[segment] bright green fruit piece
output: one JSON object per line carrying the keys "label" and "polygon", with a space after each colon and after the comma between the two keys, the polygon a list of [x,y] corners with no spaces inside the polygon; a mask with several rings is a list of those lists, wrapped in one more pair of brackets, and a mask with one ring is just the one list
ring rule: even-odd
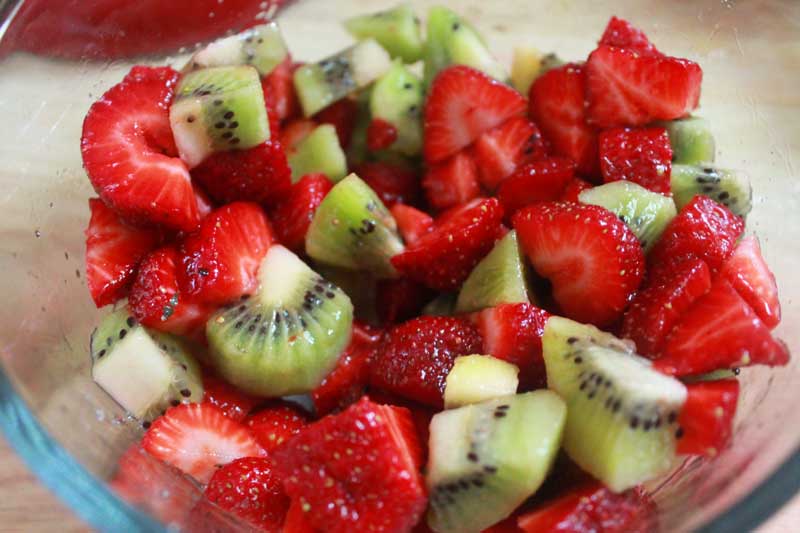
{"label": "bright green fruit piece", "polygon": [[410,5],[403,3],[391,9],[370,14],[352,17],[344,21],[344,26],[352,35],[358,39],[374,38],[393,58],[399,58],[406,63],[413,63],[422,58],[423,46],[419,20],[415,15]]}
{"label": "bright green fruit piece", "polygon": [[292,173],[292,183],[297,182],[308,173],[324,173],[332,182],[337,182],[347,175],[347,163],[345,154],[340,145],[335,127],[329,124],[323,124],[318,126],[297,145],[293,153],[288,156],[288,160]]}
{"label": "bright green fruit piece", "polygon": [[184,68],[185,72],[193,71],[201,68],[242,65],[251,65],[257,70],[260,76],[266,76],[278,65],[288,57],[288,50],[278,25],[273,22],[250,28],[240,33],[215,41],[193,55]]}
{"label": "bright green fruit piece", "polygon": [[686,165],[674,164],[671,171],[671,189],[676,206],[680,209],[691,201],[696,194],[704,195],[725,206],[738,216],[745,217],[750,211],[752,207],[752,190],[749,178],[741,171],[719,168],[713,165]]}
{"label": "bright green fruit piece", "polygon": [[690,117],[664,122],[659,124],[667,129],[673,153],[673,163],[680,164],[691,164],[714,163],[716,152],[715,141],[707,120],[699,117]]}
{"label": "bright green fruit piece", "polygon": [[371,116],[390,123],[397,129],[397,139],[390,148],[405,155],[411,156],[419,154],[422,144],[422,111],[424,104],[424,91],[421,81],[401,63],[396,62],[389,71],[376,82],[371,92],[370,105]]}
{"label": "bright green fruit piece", "polygon": [[449,409],[469,404],[478,403],[500,397],[513,395],[517,392],[519,370],[515,365],[488,355],[470,355],[457,357],[453,367],[447,375],[444,396],[445,408]]}

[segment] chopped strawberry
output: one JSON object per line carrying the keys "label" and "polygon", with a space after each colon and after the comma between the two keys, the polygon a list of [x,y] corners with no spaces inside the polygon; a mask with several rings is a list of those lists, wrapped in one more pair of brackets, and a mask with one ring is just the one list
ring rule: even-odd
{"label": "chopped strawberry", "polygon": [[431,166],[427,170],[423,178],[422,183],[429,204],[436,209],[445,209],[461,205],[480,196],[481,190],[478,178],[478,171],[473,157],[466,152],[462,151],[454,155],[445,161]]}
{"label": "chopped strawberry", "polygon": [[268,102],[268,113],[272,113],[279,121],[283,121],[298,115],[300,111],[299,102],[295,90],[293,80],[293,73],[299,65],[292,62],[291,58],[287,57],[284,61],[273,69],[262,81],[262,87],[265,93],[270,96],[264,100]]}
{"label": "chopped strawberry", "polygon": [[621,180],[634,182],[652,191],[669,195],[671,191],[670,182],[672,150],[666,129],[659,128],[626,129],[618,128],[604,131],[599,135],[599,152],[601,172],[605,183]]}
{"label": "chopped strawberry", "polygon": [[519,303],[517,304],[502,304],[470,315],[470,319],[476,326],[482,339],[482,353],[510,362],[519,368],[521,385],[524,389],[541,388],[546,386],[546,380],[544,362],[542,355],[542,336],[549,313],[530,304]]}
{"label": "chopped strawberry", "polygon": [[753,364],[776,366],[788,364],[789,352],[784,343],[773,338],[769,330],[746,302],[726,279],[720,278],[714,284],[709,292],[699,299],[683,315],[665,341],[662,356],[655,360],[655,367],[665,373],[680,376],[701,374],[724,368],[736,368]]}
{"label": "chopped strawberry", "polygon": [[291,172],[283,148],[277,140],[269,140],[255,147],[245,150],[225,151],[214,153],[192,170],[192,175],[216,201],[222,204],[237,201],[247,201],[276,204],[285,197],[291,186]]}
{"label": "chopped strawberry", "polygon": [[259,445],[267,452],[271,452],[279,446],[290,439],[308,425],[308,416],[293,404],[283,401],[273,401],[265,406],[260,410],[245,419],[244,424],[249,428]]}
{"label": "chopped strawberry", "polygon": [[464,66],[452,66],[441,71],[432,82],[424,110],[424,145],[423,149],[425,160],[429,163],[441,162],[474,142],[482,134],[503,123],[512,117],[524,114],[526,105],[525,100],[520,94],[510,87],[493,79],[480,71]]}
{"label": "chopped strawberry", "polygon": [[397,140],[398,134],[396,127],[391,123],[379,118],[373,118],[369,124],[366,133],[366,141],[368,149],[372,151],[376,151],[388,148]]}
{"label": "chopped strawberry", "polygon": [[376,304],[378,315],[382,324],[391,324],[403,321],[419,315],[421,310],[436,294],[423,285],[407,278],[379,280],[377,285]]}
{"label": "chopped strawberry", "polygon": [[391,394],[382,391],[371,389],[368,394],[369,399],[378,404],[404,408],[410,412],[415,431],[418,438],[419,448],[411,450],[415,463],[419,469],[426,465],[428,451],[429,431],[430,422],[432,417],[439,411],[429,406],[425,405]]}
{"label": "chopped strawberry", "polygon": [[612,15],[598,44],[623,48],[627,48],[635,51],[643,55],[649,55],[662,56],[663,54],[657,50],[642,31],[632,25],[627,21]]}
{"label": "chopped strawberry", "polygon": [[524,162],[539,159],[547,155],[548,149],[542,136],[536,124],[524,117],[513,117],[504,123],[482,134],[476,141],[473,148],[474,157],[479,173],[480,182],[488,190],[494,190],[501,182],[515,171],[519,165]]}
{"label": "chopped strawberry", "polygon": [[319,173],[305,175],[292,186],[285,200],[271,210],[270,214],[277,241],[296,252],[303,252],[305,248],[305,237],[309,226],[318,207],[333,185],[326,175]]}
{"label": "chopped strawberry", "polygon": [[543,203],[519,211],[514,217],[514,227],[517,231],[521,245],[537,273],[552,283],[554,299],[567,317],[601,326],[608,326],[621,316],[632,294],[642,281],[645,267],[643,251],[636,237],[626,224],[611,212],[598,206],[568,203]]}
{"label": "chopped strawberry", "polygon": [[356,120],[358,116],[358,105],[356,101],[349,98],[343,98],[323,109],[314,115],[314,119],[320,124],[330,124],[334,126],[336,130],[340,145],[344,150],[349,146],[355,126]]}
{"label": "chopped strawberry", "polygon": [[503,206],[506,215],[508,219],[517,211],[522,208],[536,203],[559,200],[569,182],[574,178],[575,164],[572,160],[562,157],[552,157],[528,163],[520,167],[501,183],[497,193],[497,197]]}
{"label": "chopped strawberry", "polygon": [[677,442],[676,452],[680,454],[705,455],[713,457],[723,450],[728,443],[733,432],[733,422],[737,408],[739,393],[739,382],[734,378],[715,381],[705,381],[687,384],[687,397],[678,419],[678,424],[683,435]]}
{"label": "chopped strawberry", "polygon": [[436,222],[436,228],[390,260],[397,270],[411,279],[418,281],[435,290],[447,291],[457,289],[466,278],[477,263],[490,251],[502,231],[502,209],[497,199],[477,199],[463,206],[452,209],[442,214]]}
{"label": "chopped strawberry", "polygon": [[390,208],[391,213],[397,224],[399,233],[407,245],[411,245],[415,243],[426,234],[433,230],[435,224],[433,218],[426,213],[415,208],[399,203],[397,203]]}
{"label": "chopped strawberry", "polygon": [[186,237],[181,245],[181,268],[179,278],[181,291],[194,297],[200,301],[217,304],[226,304],[254,291],[259,287],[256,275],[261,261],[274,239],[266,216],[259,205],[247,202],[236,202],[221,207],[204,219],[198,231]]}
{"label": "chopped strawberry", "polygon": [[576,64],[569,64],[548,71],[532,84],[529,94],[529,114],[541,130],[546,139],[550,142],[554,153],[570,158],[577,163],[578,171],[589,176],[599,175],[597,148],[597,135],[594,129],[587,124],[585,112],[584,67]]}
{"label": "chopped strawberry", "polygon": [[138,224],[160,225],[173,230],[189,231],[195,228],[200,220],[188,169],[178,157],[169,121],[169,108],[179,73],[168,67],[155,68],[138,66],[133,68],[121,82],[110,89],[90,108],[84,120],[81,147],[84,167],[95,190],[110,207],[126,220]]}
{"label": "chopped strawberry", "polygon": [[309,119],[296,119],[287,123],[281,130],[279,139],[281,144],[286,151],[287,155],[292,153],[300,142],[312,132],[318,126],[315,122]]}
{"label": "chopped strawberry", "polygon": [[359,164],[353,171],[372,188],[387,207],[391,207],[396,203],[416,204],[420,196],[420,177],[416,171],[404,165],[385,162],[366,162]]}
{"label": "chopped strawberry", "polygon": [[85,256],[87,285],[97,308],[113,303],[126,295],[129,287],[134,278],[138,265],[142,258],[158,244],[160,238],[157,232],[151,230],[135,228],[126,224],[109,208],[99,199],[93,198],[88,201],[92,217],[85,231],[86,241],[86,252]]}
{"label": "chopped strawberry", "polygon": [[568,182],[559,199],[560,201],[567,202],[579,202],[579,195],[584,190],[590,189],[594,186],[588,182],[580,178],[575,177]]}
{"label": "chopped strawberry", "polygon": [[211,404],[219,408],[228,417],[239,422],[245,419],[255,406],[259,403],[258,399],[246,394],[210,372],[204,372],[203,377],[203,381],[204,393],[203,402]]}
{"label": "chopped strawberry", "polygon": [[238,458],[262,456],[264,452],[246,427],[228,417],[216,406],[205,404],[183,404],[169,409],[165,415],[155,420],[142,438],[142,445],[149,454],[178,468],[203,483],[207,483],[218,466],[226,464]]}
{"label": "chopped strawberry", "polygon": [[589,55],[585,69],[588,107],[587,111],[589,122],[601,128],[620,126],[641,126],[657,120],[672,120],[686,116],[698,106],[703,70],[695,63],[685,59],[640,54],[637,50],[601,45]]}
{"label": "chopped strawberry", "polygon": [[408,531],[419,521],[426,506],[425,487],[413,458],[418,445],[409,413],[405,409],[378,405],[365,398],[339,414],[328,416],[307,428],[275,452],[275,462],[284,480],[284,488],[292,499],[299,501],[311,526],[332,533],[349,533],[353,531]]}
{"label": "chopped strawberry", "polygon": [[722,268],[722,274],[748,303],[768,328],[772,329],[777,326],[781,318],[781,310],[775,278],[762,256],[758,239],[754,236],[749,236],[742,239],[732,255],[724,264]]}
{"label": "chopped strawberry", "polygon": [[317,531],[310,523],[306,515],[307,513],[299,499],[291,500],[291,502],[283,526],[282,533],[316,533]]}
{"label": "chopped strawberry", "polygon": [[213,211],[216,207],[212,201],[204,191],[195,183],[194,189],[195,197],[197,204],[199,219],[202,220]]}
{"label": "chopped strawberry", "polygon": [[446,377],[452,367],[456,357],[481,352],[482,344],[480,335],[475,327],[467,321],[459,318],[423,316],[393,327],[387,334],[381,347],[374,355],[370,371],[370,381],[372,385],[382,390],[435,407],[442,407],[445,382]]}
{"label": "chopped strawberry", "polygon": [[695,256],[705,261],[711,269],[712,274],[717,272],[726,260],[733,254],[736,242],[744,230],[744,221],[720,204],[705,196],[698,195],[690,203],[685,206],[669,224],[649,254],[648,262],[651,267],[656,267],[683,257]]}

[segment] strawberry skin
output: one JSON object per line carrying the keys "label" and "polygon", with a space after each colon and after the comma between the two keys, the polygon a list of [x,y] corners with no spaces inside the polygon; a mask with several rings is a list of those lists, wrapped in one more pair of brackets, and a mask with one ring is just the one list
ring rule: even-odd
{"label": "strawberry skin", "polygon": [[598,44],[623,48],[627,48],[635,51],[642,55],[647,55],[662,56],[663,54],[657,50],[655,46],[651,43],[643,31],[636,28],[627,21],[616,16],[612,16],[608,23]]}
{"label": "strawberry skin", "polygon": [[227,416],[235,421],[240,422],[245,419],[252,410],[259,402],[259,400],[240,391],[222,379],[209,372],[204,372],[203,377],[203,381],[204,393],[203,402],[208,403],[217,407]]}
{"label": "strawberry skin", "polygon": [[271,218],[276,237],[279,242],[295,252],[305,252],[305,237],[309,226],[317,209],[334,184],[323,174],[316,173],[304,176],[292,186],[286,198],[270,211]]}
{"label": "strawberry skin", "polygon": [[513,117],[501,125],[481,135],[473,146],[473,153],[479,173],[480,182],[488,190],[493,190],[506,178],[513,173],[521,162],[539,159],[546,156],[548,151],[543,138],[537,126],[524,117]]}
{"label": "strawberry skin", "polygon": [[513,224],[518,234],[521,245],[537,273],[552,283],[554,298],[566,316],[578,321],[591,323],[601,327],[609,325],[621,316],[631,296],[641,283],[644,271],[644,256],[641,246],[632,231],[615,215],[600,206],[552,202],[539,204],[519,211],[513,218]]}
{"label": "strawberry skin", "polygon": [[292,500],[289,507],[283,526],[282,533],[315,533],[318,531],[311,525],[306,516],[306,511],[303,510],[303,504],[298,500]]}
{"label": "strawberry skin", "polygon": [[433,81],[425,105],[423,126],[424,138],[423,154],[428,163],[440,162],[471,144],[482,134],[503,123],[509,118],[524,114],[526,107],[525,99],[510,87],[497,81],[481,72],[465,66],[452,66],[441,71]]}
{"label": "strawberry skin", "polygon": [[169,108],[179,73],[168,67],[155,68],[138,66],[132,69],[121,82],[110,89],[90,108],[84,120],[81,147],[84,167],[95,190],[107,205],[129,222],[146,225],[160,225],[172,230],[189,231],[195,228],[200,220],[188,169],[178,157],[169,122]]}
{"label": "strawberry skin", "polygon": [[472,156],[463,150],[443,162],[430,166],[423,177],[422,184],[429,204],[436,209],[445,209],[461,205],[480,196],[481,192],[477,167]]}
{"label": "strawberry skin", "polygon": [[723,450],[728,443],[733,432],[733,422],[737,408],[739,393],[739,382],[734,378],[715,381],[707,381],[687,384],[687,397],[678,419],[678,424],[682,431],[682,436],[677,442],[676,453],[681,454],[703,455],[713,457]]}
{"label": "strawberry skin", "polygon": [[497,193],[497,197],[503,206],[507,218],[511,217],[515,212],[524,207],[537,203],[558,200],[563,193],[569,182],[574,178],[575,164],[572,160],[562,157],[552,157],[528,163],[520,167],[501,183]]}
{"label": "strawberry skin", "polygon": [[579,203],[579,196],[582,191],[592,188],[592,184],[580,178],[575,177],[568,182],[565,188],[562,192],[558,200],[565,202],[572,202]]}
{"label": "strawberry skin", "polygon": [[396,127],[389,122],[379,118],[373,118],[368,126],[366,134],[366,141],[368,149],[372,151],[376,151],[388,148],[397,140],[398,135]]}
{"label": "strawberry skin", "polygon": [[634,182],[652,191],[667,195],[671,195],[670,179],[672,158],[673,154],[668,134],[665,128],[653,128],[631,129],[616,128],[604,131],[599,135],[599,152],[601,172],[605,183],[621,180]]}
{"label": "strawberry skin", "polygon": [[273,401],[257,412],[245,419],[244,424],[249,428],[259,445],[267,452],[271,452],[279,446],[290,439],[308,425],[308,419],[305,413],[289,402],[279,401]]}
{"label": "strawberry skin", "polygon": [[389,208],[399,202],[407,204],[416,204],[420,197],[420,178],[417,172],[407,166],[382,162],[366,162],[359,164],[353,171],[374,190],[384,204]]}
{"label": "strawberry skin", "polygon": [[777,326],[781,318],[781,311],[776,281],[774,276],[763,258],[758,240],[755,236],[749,236],[742,239],[732,255],[725,263],[722,268],[721,275],[727,278],[740,295],[753,309],[768,328],[773,329]]}
{"label": "strawberry skin", "polygon": [[423,236],[433,230],[435,224],[433,218],[428,214],[413,207],[405,205],[401,203],[397,203],[390,208],[390,211],[397,224],[399,232],[405,243],[409,245],[414,244]]}

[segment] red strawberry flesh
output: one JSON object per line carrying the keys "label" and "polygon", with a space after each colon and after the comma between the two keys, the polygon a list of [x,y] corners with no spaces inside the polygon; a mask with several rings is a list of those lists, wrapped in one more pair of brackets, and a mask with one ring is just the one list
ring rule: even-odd
{"label": "red strawberry flesh", "polygon": [[286,247],[296,252],[303,252],[305,248],[305,237],[309,226],[317,209],[334,184],[323,174],[314,173],[304,176],[294,184],[285,200],[273,208],[270,213],[277,240]]}
{"label": "red strawberry flesh", "polygon": [[210,372],[203,373],[203,381],[204,393],[203,402],[208,403],[217,407],[222,410],[225,415],[232,419],[240,422],[245,419],[255,406],[258,404],[259,400],[242,392],[219,377],[215,376]]}
{"label": "red strawberry flesh", "polygon": [[428,203],[436,209],[445,209],[464,204],[480,196],[481,189],[478,177],[478,171],[473,157],[466,152],[462,151],[442,162],[429,166],[423,178],[422,183]]}
{"label": "red strawberry flesh", "polygon": [[487,190],[494,190],[501,182],[515,171],[519,165],[527,161],[539,159],[547,155],[547,149],[542,136],[537,126],[524,117],[513,117],[501,125],[481,135],[475,143],[473,149],[473,153],[479,172],[480,181]]}
{"label": "red strawberry flesh", "polygon": [[496,195],[503,206],[506,215],[509,219],[515,212],[524,207],[537,203],[558,200],[569,183],[574,178],[575,164],[570,159],[562,157],[552,157],[525,164],[520,167],[501,183]]}
{"label": "red strawberry flesh", "polygon": [[760,247],[757,237],[749,236],[742,239],[732,255],[725,263],[722,268],[722,276],[726,277],[740,295],[753,309],[766,326],[772,329],[777,326],[781,318],[781,310],[775,278],[762,256]]}
{"label": "red strawberry flesh", "polygon": [[373,118],[369,124],[366,133],[368,150],[375,151],[388,148],[397,140],[398,135],[396,127],[389,122],[379,118]]}
{"label": "red strawberry flesh", "polygon": [[275,401],[264,406],[257,412],[246,418],[243,423],[249,428],[259,445],[267,452],[271,452],[285,442],[289,440],[308,424],[308,417],[296,405],[282,401]]}
{"label": "red strawberry flesh", "polygon": [[670,142],[666,129],[660,128],[626,129],[619,128],[603,131],[599,137],[599,151],[601,172],[606,183],[621,180],[631,181],[652,191],[667,195],[671,193],[670,180],[672,153]]}
{"label": "red strawberry flesh", "polygon": [[681,454],[688,454],[714,456],[724,449],[728,443],[733,431],[733,422],[736,412],[739,394],[739,382],[734,378],[715,381],[705,381],[687,384],[687,397],[677,421],[682,431],[682,436],[677,442],[676,453]]}
{"label": "red strawberry flesh", "polygon": [[635,27],[625,20],[612,15],[608,23],[600,40],[599,44],[631,49],[643,55],[653,55],[660,56],[662,55],[648,39],[644,32]]}
{"label": "red strawberry flesh", "polygon": [[394,164],[383,162],[366,162],[359,164],[353,171],[372,188],[386,206],[390,208],[397,203],[416,204],[420,196],[420,178],[416,171],[402,164]]}
{"label": "red strawberry flesh", "polygon": [[433,230],[435,225],[434,220],[430,215],[413,207],[405,205],[400,202],[390,208],[391,213],[396,222],[398,227],[398,231],[406,244],[411,245],[416,243],[426,234]]}

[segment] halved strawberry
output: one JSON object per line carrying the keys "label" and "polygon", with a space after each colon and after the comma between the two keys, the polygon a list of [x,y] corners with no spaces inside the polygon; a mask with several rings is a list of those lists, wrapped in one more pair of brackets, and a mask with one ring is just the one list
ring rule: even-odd
{"label": "halved strawberry", "polygon": [[323,109],[314,115],[314,119],[320,124],[329,124],[333,125],[337,133],[340,145],[344,150],[349,146],[355,126],[359,111],[357,102],[349,98],[343,98]]}
{"label": "halved strawberry", "polygon": [[84,119],[81,146],[84,167],[95,190],[110,207],[126,220],[136,224],[160,225],[173,230],[189,231],[195,228],[200,220],[188,169],[178,157],[169,122],[169,108],[179,73],[168,67],[157,68],[138,66],[132,69],[121,82],[110,89],[92,106]]}
{"label": "halved strawberry", "polygon": [[293,74],[299,64],[293,62],[291,58],[287,56],[285,60],[273,69],[262,81],[262,87],[265,93],[270,96],[266,99],[268,102],[268,113],[271,112],[281,121],[297,116],[300,111],[299,102],[295,90],[293,80]]}
{"label": "halved strawberry", "polygon": [[275,462],[284,480],[285,490],[292,499],[299,500],[312,527],[332,533],[350,533],[354,531],[409,531],[422,515],[426,505],[424,484],[414,461],[412,452],[418,445],[409,413],[405,409],[378,405],[365,398],[339,414],[328,416],[307,428],[275,452]]}
{"label": "halved strawberry", "polygon": [[217,468],[238,458],[263,456],[264,452],[259,446],[248,428],[229,418],[218,408],[209,404],[182,404],[168,410],[165,415],[155,420],[142,438],[142,445],[149,454],[178,468],[203,483],[207,483]]}
{"label": "halved strawberry", "polygon": [[278,140],[269,140],[257,146],[246,150],[225,151],[214,153],[191,171],[192,175],[216,201],[222,204],[237,201],[246,201],[275,204],[283,199],[291,187],[291,172],[283,149]]}
{"label": "halved strawberry", "polygon": [[575,164],[572,160],[562,157],[551,157],[525,164],[520,167],[501,183],[497,193],[497,197],[503,206],[507,219],[520,209],[535,203],[558,200],[568,184],[574,178]]}
{"label": "halved strawberry", "polygon": [[695,63],[685,59],[640,54],[637,50],[604,45],[600,45],[589,57],[585,68],[588,106],[587,113],[589,122],[601,128],[620,126],[641,126],[657,120],[671,120],[686,116],[698,106],[703,70]]}
{"label": "halved strawberry", "polygon": [[669,195],[671,191],[670,182],[672,150],[666,128],[648,128],[634,129],[616,128],[604,131],[599,136],[599,149],[600,165],[604,182],[623,180],[634,182],[652,191]]}
{"label": "halved strawberry", "polygon": [[649,55],[662,56],[663,54],[657,50],[642,31],[632,25],[627,21],[612,15],[598,44],[632,49],[643,55]]}
{"label": "halved strawberry", "polygon": [[458,288],[474,267],[491,249],[502,231],[502,222],[503,211],[497,199],[477,199],[463,206],[452,209],[442,214],[436,222],[436,228],[390,260],[397,270],[411,279],[418,281],[435,290],[448,291]]}
{"label": "halved strawberry", "polygon": [[376,304],[377,312],[382,324],[391,324],[403,321],[419,315],[424,305],[435,297],[435,293],[423,285],[407,278],[378,280],[376,290]]}
{"label": "halved strawberry", "polygon": [[296,119],[287,123],[281,130],[279,139],[287,154],[293,153],[299,143],[314,130],[318,126],[315,122],[309,119]]}
{"label": "halved strawberry", "polygon": [[374,354],[370,370],[370,383],[380,389],[419,402],[438,407],[443,406],[443,394],[446,377],[453,365],[455,358],[459,356],[480,353],[482,346],[481,338],[476,328],[466,320],[453,317],[437,317],[423,316],[393,327],[387,334],[380,349]]}
{"label": "halved strawberry", "polygon": [[355,167],[354,172],[372,188],[387,207],[392,207],[395,203],[416,204],[420,196],[420,177],[414,169],[404,165],[385,162],[364,162]]}
{"label": "halved strawberry", "polygon": [[257,398],[248,395],[231,385],[226,381],[210,372],[203,372],[203,383],[204,393],[203,402],[211,404],[222,410],[225,415],[234,420],[241,421],[247,417],[248,415],[259,402]]}
{"label": "halved strawberry", "polygon": [[311,510],[307,503],[305,505],[301,503],[299,499],[292,499],[283,526],[282,533],[315,533],[318,531],[309,523],[307,516],[307,511],[303,509],[307,506]]}
{"label": "halved strawberry", "polygon": [[697,299],[704,295],[711,287],[711,273],[705,262],[695,257],[689,257],[682,260],[677,260],[662,268],[652,271],[645,285],[633,298],[623,318],[621,335],[634,341],[639,355],[658,357],[662,343],[675,324]]}
{"label": "halved strawberry", "polygon": [[385,120],[378,118],[373,118],[369,124],[366,133],[366,138],[367,148],[372,151],[376,151],[388,148],[397,140],[398,133],[396,127],[391,123]]}
{"label": "halved strawberry", "polygon": [[726,278],[754,310],[767,327],[773,330],[781,320],[781,310],[775,278],[762,256],[758,239],[754,236],[749,236],[742,239],[732,255],[724,264],[721,270],[721,275]]}
{"label": "halved strawberry", "polygon": [[258,285],[256,275],[260,263],[273,241],[272,232],[265,214],[258,204],[246,202],[236,202],[221,207],[203,220],[198,231],[187,236],[181,244],[181,267],[178,280],[182,291],[203,302],[222,304],[230,302],[255,291]]}
{"label": "halved strawberry", "polygon": [[585,80],[584,67],[576,64],[570,64],[547,71],[533,83],[529,92],[529,113],[551,145],[554,153],[570,158],[575,161],[579,172],[589,176],[595,176],[599,174],[597,150],[597,135],[595,129],[587,124],[585,110]]}
{"label": "halved strawberry", "polygon": [[724,368],[735,368],[756,364],[773,366],[786,365],[789,360],[789,352],[784,343],[773,338],[769,330],[746,302],[726,279],[720,278],[714,284],[709,292],[695,302],[677,323],[665,342],[662,356],[654,361],[655,367],[665,373],[680,376],[701,374]]}
{"label": "halved strawberry", "polygon": [[135,275],[138,265],[142,258],[158,244],[160,237],[156,231],[131,227],[123,222],[116,214],[99,199],[93,198],[88,201],[91,212],[89,224],[85,231],[86,241],[86,251],[85,256],[87,285],[93,300],[98,308],[113,303],[126,295]]}
{"label": "halved strawberry", "polygon": [[429,166],[423,178],[422,183],[428,203],[435,209],[445,209],[461,205],[480,196],[481,190],[478,178],[478,171],[474,159],[469,153],[462,150],[443,162]]}
{"label": "halved strawberry", "polygon": [[541,133],[536,125],[525,117],[513,117],[502,124],[482,134],[475,142],[473,149],[473,154],[479,173],[480,182],[488,190],[494,190],[501,182],[515,171],[521,163],[546,157],[548,150]]}
{"label": "halved strawberry", "polygon": [[423,151],[425,159],[429,164],[442,161],[471,144],[483,133],[503,123],[509,118],[524,114],[526,106],[525,98],[509,86],[499,82],[479,71],[462,65],[457,65],[442,70],[433,81],[427,98],[424,113],[424,144]]}
{"label": "halved strawberry", "polygon": [[326,175],[319,173],[305,175],[292,186],[286,198],[269,212],[277,240],[286,247],[296,252],[305,252],[305,237],[309,226],[318,207],[333,185]]}
{"label": "halved strawberry", "polygon": [[559,200],[565,202],[579,202],[579,196],[581,191],[593,188],[592,184],[580,178],[576,177],[568,181],[567,185],[558,199]]}
{"label": "halved strawberry", "polygon": [[621,316],[631,296],[641,283],[645,268],[643,251],[636,237],[626,224],[610,211],[594,205],[552,202],[539,204],[519,211],[514,217],[513,222],[523,248],[537,273],[552,283],[554,299],[567,317],[601,326],[608,326]]}
{"label": "halved strawberry", "polygon": [[265,405],[262,409],[246,418],[243,423],[249,428],[257,442],[265,451],[270,452],[291,438],[308,425],[308,416],[295,405],[288,402],[278,400]]}
{"label": "halved strawberry", "polygon": [[433,218],[426,213],[410,206],[405,205],[401,203],[397,203],[390,208],[391,213],[397,224],[399,233],[407,245],[415,244],[421,237],[433,230],[435,224]]}
{"label": "halved strawberry", "polygon": [[714,380],[687,384],[687,398],[677,420],[683,436],[677,442],[676,452],[680,454],[705,455],[713,457],[723,450],[728,443],[733,432],[733,422],[737,408],[739,393],[739,382],[735,379]]}

